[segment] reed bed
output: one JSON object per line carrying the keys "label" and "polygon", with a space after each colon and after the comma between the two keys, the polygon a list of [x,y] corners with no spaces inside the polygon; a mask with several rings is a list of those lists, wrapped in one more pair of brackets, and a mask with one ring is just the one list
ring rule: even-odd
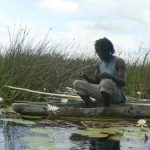
{"label": "reed bed", "polygon": [[[1,47],[0,60],[0,96],[3,97],[6,101],[8,103],[14,102],[16,100],[24,100],[29,101],[34,100],[38,100],[39,96],[34,94],[30,94],[25,92],[11,90],[5,87],[5,85],[10,85],[12,86],[26,88],[39,91],[54,92],[57,90],[63,90],[67,86],[72,87],[72,83],[75,79],[79,78],[78,73],[84,66],[96,64],[97,59],[88,57],[84,60],[82,56],[76,58],[68,57],[69,54],[65,53],[66,54],[60,53],[66,49],[60,49],[58,52],[59,46],[56,44],[50,44],[46,38],[41,42],[39,42],[33,46],[31,41],[27,42],[28,34],[27,30],[20,30],[17,34],[12,40],[10,37],[10,45],[6,47]],[[149,53],[145,53],[144,57],[142,62],[137,60],[131,63],[130,60],[127,64],[127,84],[124,92],[128,95],[140,98],[150,98],[150,64],[148,60]],[[87,68],[86,73],[93,77],[95,68],[92,67],[88,69]]]}

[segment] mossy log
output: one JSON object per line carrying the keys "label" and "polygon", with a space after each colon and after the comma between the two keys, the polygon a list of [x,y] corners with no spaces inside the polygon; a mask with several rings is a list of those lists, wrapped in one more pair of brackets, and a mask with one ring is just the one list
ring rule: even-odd
{"label": "mossy log", "polygon": [[[67,106],[59,107],[59,110],[52,116],[55,117],[99,117],[103,116],[110,117],[124,117],[137,118],[150,117],[150,104],[148,103],[125,103],[127,104],[116,105],[112,105],[108,108],[104,107],[84,108],[82,108],[74,106],[75,107],[71,106],[69,107]],[[47,105],[41,105],[21,103],[13,103],[12,106],[13,110],[22,115],[31,115],[48,116],[49,114],[49,113],[47,109]]]}

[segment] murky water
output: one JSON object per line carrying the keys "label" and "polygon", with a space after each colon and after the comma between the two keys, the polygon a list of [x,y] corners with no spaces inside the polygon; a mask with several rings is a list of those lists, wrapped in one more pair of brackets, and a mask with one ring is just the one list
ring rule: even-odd
{"label": "murky water", "polygon": [[142,140],[135,140],[123,139],[119,141],[117,140],[113,141],[113,140],[100,139],[94,138],[89,140],[88,138],[84,138],[80,137],[73,133],[77,131],[78,129],[74,127],[73,128],[71,127],[67,128],[59,127],[38,126],[17,125],[13,124],[10,122],[1,120],[0,123],[0,150],[150,150],[150,140],[149,138],[145,144],[144,141],[144,136]]}

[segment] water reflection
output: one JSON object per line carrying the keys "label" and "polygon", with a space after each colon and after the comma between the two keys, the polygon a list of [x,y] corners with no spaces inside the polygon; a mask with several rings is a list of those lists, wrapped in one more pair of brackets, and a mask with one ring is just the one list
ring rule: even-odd
{"label": "water reflection", "polygon": [[92,140],[91,142],[91,146],[90,150],[120,150],[120,141],[105,140],[97,139],[96,140]]}
{"label": "water reflection", "polygon": [[29,134],[29,129],[27,127],[23,127],[22,125],[22,127],[10,124],[9,122],[0,122],[0,130],[1,128],[0,136],[1,140],[0,149],[3,150],[14,150],[27,149],[27,145],[24,145],[22,142],[21,144],[20,138]]}
{"label": "water reflection", "polygon": [[98,138],[90,138],[83,136],[82,136],[78,134],[72,134],[70,138],[70,140],[73,140],[71,141],[76,142],[76,146],[77,146],[76,150],[120,150],[120,141],[117,141],[109,140],[105,138],[102,139]]}

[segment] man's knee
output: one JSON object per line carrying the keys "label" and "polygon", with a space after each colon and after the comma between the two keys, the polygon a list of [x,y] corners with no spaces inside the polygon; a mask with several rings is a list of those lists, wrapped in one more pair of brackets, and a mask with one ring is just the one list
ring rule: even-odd
{"label": "man's knee", "polygon": [[87,81],[81,80],[76,80],[73,82],[73,86],[76,91],[79,95],[85,95],[86,97],[87,93],[87,89],[88,85],[87,87]]}
{"label": "man's knee", "polygon": [[115,82],[114,82],[110,79],[103,79],[100,83],[99,88],[100,92],[105,92],[111,95],[113,94],[114,89],[116,85]]}
{"label": "man's knee", "polygon": [[76,90],[79,89],[87,89],[89,86],[88,82],[84,80],[75,80],[73,83],[74,90],[75,88]]}
{"label": "man's knee", "polygon": [[79,85],[79,80],[75,80],[73,83],[73,88],[76,89]]}
{"label": "man's knee", "polygon": [[85,81],[81,80],[75,80],[73,83],[73,85],[74,89],[78,89],[82,86],[83,86]]}

